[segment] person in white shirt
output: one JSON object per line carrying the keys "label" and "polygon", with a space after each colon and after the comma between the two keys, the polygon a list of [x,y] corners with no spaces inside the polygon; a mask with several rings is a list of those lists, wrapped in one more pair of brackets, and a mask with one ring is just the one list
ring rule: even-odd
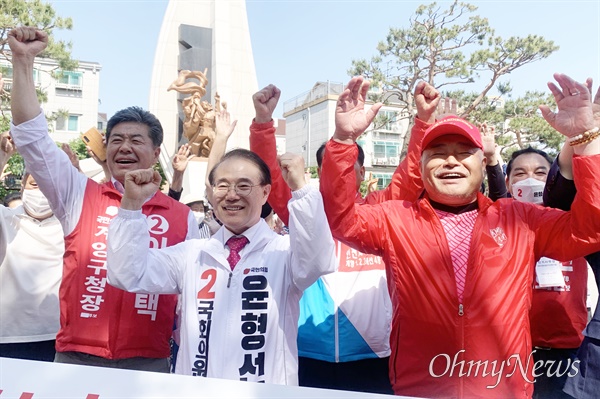
{"label": "person in white shirt", "polygon": [[[28,170],[32,173],[63,228],[65,245],[63,276],[59,291],[60,307],[60,329],[56,337],[56,362],[151,371],[169,372],[170,337],[172,333],[177,297],[173,295],[132,294],[106,284],[106,235],[110,221],[115,215],[121,201],[125,172],[150,167],[157,162],[163,135],[162,125],[154,115],[138,107],[130,107],[117,112],[107,123],[106,136],[107,166],[112,177],[108,183],[99,184],[81,174],[74,168],[66,155],[58,149],[48,133],[48,125],[40,106],[32,76],[35,57],[44,51],[48,44],[48,34],[33,27],[17,27],[8,32],[8,43],[12,52],[13,74],[11,97],[11,134]],[[145,228],[152,236],[151,246],[156,247],[169,246],[200,235],[191,209],[159,192],[153,194],[144,201],[143,211],[149,221]]]}
{"label": "person in white shirt", "polygon": [[[5,357],[45,361],[53,361],[55,353],[55,339],[59,326],[59,306],[58,291],[62,275],[62,258],[64,251],[62,227],[50,208],[48,201],[38,188],[36,182],[28,172],[22,178],[22,194],[23,204],[13,208],[0,206],[0,357]],[[0,138],[0,171],[16,149],[8,134],[3,134]]]}
{"label": "person in white shirt", "polygon": [[167,248],[149,249],[146,221],[140,210],[143,199],[157,190],[160,176],[151,170],[130,171],[125,177],[125,192],[118,214],[109,227],[107,267],[109,284],[133,292],[182,294],[181,345],[175,372],[181,374],[280,384],[297,385],[297,323],[301,293],[321,276],[335,270],[334,244],[326,219],[320,192],[305,183],[303,157],[284,153],[279,159],[284,178],[292,190],[292,198],[288,205],[290,212],[290,236],[281,236],[272,231],[260,215],[270,191],[271,176],[267,165],[255,154],[247,150],[238,149],[228,152],[209,174],[215,215],[224,224],[212,238],[205,240],[192,240]]}

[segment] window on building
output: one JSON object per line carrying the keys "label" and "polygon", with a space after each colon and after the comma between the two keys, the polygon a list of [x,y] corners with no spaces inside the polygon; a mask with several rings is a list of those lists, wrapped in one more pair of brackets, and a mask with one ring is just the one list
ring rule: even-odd
{"label": "window on building", "polygon": [[377,186],[378,190],[383,189],[389,185],[392,179],[392,174],[390,173],[372,173],[372,177],[378,179]]}
{"label": "window on building", "polygon": [[368,149],[365,147],[367,144],[366,140],[362,139],[357,140],[356,143],[362,148],[364,152],[367,152]]}
{"label": "window on building", "polygon": [[377,130],[373,132],[373,138],[378,140],[393,141],[395,140],[399,142],[400,138],[399,132],[385,132]]}
{"label": "window on building", "polygon": [[373,165],[388,166],[397,166],[399,163],[399,156],[401,149],[398,141],[373,141],[373,156],[372,163]]}
{"label": "window on building", "polygon": [[[2,73],[3,77],[3,79],[12,80],[13,76],[13,70],[12,66],[13,65],[0,63],[0,73]],[[33,72],[33,79],[36,84],[40,82],[40,72],[38,69],[34,69]]]}
{"label": "window on building", "polygon": [[397,120],[397,112],[393,111],[382,111],[378,113],[384,117],[385,123],[381,128],[383,130],[390,130],[388,131],[394,130],[394,125],[396,124]]}
{"label": "window on building", "polygon": [[13,75],[13,72],[12,65],[8,64],[0,63],[0,73],[4,74],[3,75],[3,78],[8,79],[12,79]]}
{"label": "window on building", "polygon": [[80,131],[79,126],[79,115],[69,115],[67,116],[59,116],[56,121],[56,131],[63,131],[78,132]]}
{"label": "window on building", "polygon": [[56,74],[58,75],[57,81],[60,85],[64,85],[78,87],[82,86],[82,79],[83,75],[82,72],[64,71],[60,71]]}
{"label": "window on building", "polygon": [[377,158],[383,158],[398,157],[399,151],[399,142],[379,141],[374,141],[374,156]]}

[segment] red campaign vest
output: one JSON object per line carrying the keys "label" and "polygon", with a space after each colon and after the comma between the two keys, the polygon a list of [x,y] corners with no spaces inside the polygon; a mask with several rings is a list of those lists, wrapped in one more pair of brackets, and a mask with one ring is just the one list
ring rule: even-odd
{"label": "red campaign vest", "polygon": [[535,346],[553,348],[578,348],[583,340],[583,331],[587,323],[587,307],[586,303],[587,289],[587,264],[584,258],[579,258],[569,262],[563,262],[563,275],[565,279],[566,290],[559,291],[554,289],[539,289],[534,286],[530,316],[532,343]]}
{"label": "red campaign vest", "polygon": [[[60,301],[60,328],[56,340],[56,348],[58,352],[72,351],[81,352],[109,359],[120,359],[133,357],[164,358],[169,356],[169,340],[172,333],[177,295],[138,294],[129,293],[106,284],[106,237],[110,220],[116,216],[122,197],[111,183],[100,185],[89,179],[85,191],[80,220],[71,234],[65,238],[64,271],[59,293]],[[159,192],[143,206],[142,212],[147,215],[152,247],[166,247],[184,241],[187,234],[189,208]]]}

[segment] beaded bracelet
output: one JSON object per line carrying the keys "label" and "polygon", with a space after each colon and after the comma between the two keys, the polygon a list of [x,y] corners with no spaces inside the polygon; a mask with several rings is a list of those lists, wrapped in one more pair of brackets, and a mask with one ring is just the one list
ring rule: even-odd
{"label": "beaded bracelet", "polygon": [[598,137],[600,137],[600,127],[596,127],[579,135],[571,137],[567,140],[570,146],[576,146],[589,143]]}

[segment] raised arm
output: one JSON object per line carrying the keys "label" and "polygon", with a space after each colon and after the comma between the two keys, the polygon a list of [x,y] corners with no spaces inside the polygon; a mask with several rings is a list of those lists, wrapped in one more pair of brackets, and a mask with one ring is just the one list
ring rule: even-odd
{"label": "raised arm", "polygon": [[591,98],[591,94],[586,84],[577,82],[566,75],[556,73],[554,77],[560,88],[553,82],[549,82],[548,86],[552,92],[556,101],[558,112],[554,112],[546,105],[541,105],[540,110],[543,116],[546,120],[553,128],[566,137],[567,143],[573,147],[574,154],[588,156],[600,154],[600,133],[594,117]]}
{"label": "raised arm", "polygon": [[107,274],[109,283],[118,288],[132,292],[159,293],[180,293],[183,279],[183,269],[181,260],[194,251],[186,250],[195,240],[182,243],[174,246],[158,249],[150,249],[150,238],[146,218],[142,213],[141,208],[147,198],[153,195],[159,189],[161,181],[160,173],[152,169],[130,171],[125,175],[124,186],[125,190],[117,216],[113,219],[109,227],[107,239]]}
{"label": "raised arm", "polygon": [[289,214],[287,206],[288,202],[292,196],[289,188],[285,182],[277,158],[277,152],[275,134],[275,129],[272,117],[273,112],[277,105],[281,92],[275,85],[269,85],[252,95],[255,111],[255,117],[250,127],[250,150],[260,156],[269,167],[271,173],[272,187],[268,200],[269,203],[275,212],[285,225],[288,225],[289,219]]}
{"label": "raised arm", "polygon": [[8,131],[4,133],[0,134],[0,175],[4,170],[4,168],[8,162],[11,156],[16,152],[16,148]]}
{"label": "raised arm", "polygon": [[423,190],[423,186],[419,166],[420,162],[421,144],[424,133],[429,126],[435,122],[435,115],[440,102],[440,94],[437,89],[425,82],[420,81],[415,88],[414,96],[417,113],[411,132],[406,156],[398,166],[393,175],[391,183],[384,189],[378,192],[374,192],[370,194],[365,198],[365,202],[371,204],[382,202],[386,200],[400,200],[415,201],[419,197]]}
{"label": "raised arm", "polygon": [[[384,216],[377,217],[375,207],[354,204],[356,189],[354,173],[354,166],[358,153],[355,141],[369,125],[382,104],[375,104],[370,110],[364,111],[364,104],[365,98],[370,84],[361,77],[353,77],[338,99],[336,107],[336,128],[333,137],[327,144],[323,159],[320,183],[320,189],[323,196],[327,217],[334,237],[341,239],[362,252],[379,254],[386,236],[385,225],[380,224]],[[381,226],[381,230],[376,234],[370,234],[373,229],[368,228],[376,225]]]}
{"label": "raised arm", "polygon": [[13,73],[13,83],[11,93],[11,112],[13,123],[17,125],[30,120],[34,118],[40,114],[40,106],[35,89],[35,85],[33,79],[33,68],[35,57],[45,49],[48,43],[48,36],[46,32],[32,27],[22,27],[11,30],[8,34],[8,43],[12,53]]}
{"label": "raised arm", "polygon": [[186,143],[181,146],[176,154],[172,157],[173,177],[169,189],[169,196],[177,201],[179,201],[181,197],[183,189],[183,177],[189,162],[195,156],[191,152],[190,145]]}
{"label": "raised arm", "polygon": [[214,167],[221,159],[226,152],[227,142],[236,127],[237,120],[231,121],[230,115],[223,103],[223,109],[219,112],[216,113],[215,126],[215,137],[208,159],[205,180],[206,195],[212,206],[213,200],[212,196],[213,192],[208,178],[211,171]]}
{"label": "raised arm", "polygon": [[[560,260],[566,252],[575,251],[571,242],[571,236],[582,243],[592,243],[600,241],[597,234],[600,230],[593,222],[600,218],[600,183],[597,177],[597,166],[600,159],[600,135],[594,114],[591,99],[591,94],[586,85],[578,82],[563,74],[555,74],[554,77],[559,85],[550,82],[548,85],[553,94],[557,104],[558,112],[554,112],[547,106],[540,106],[541,113],[551,126],[561,133],[566,136],[567,145],[571,146],[575,155],[572,161],[575,183],[579,190],[572,205],[570,217],[571,221],[570,228],[560,228],[548,234],[541,234],[545,237],[540,241],[547,251],[558,251],[562,253],[541,253],[541,255],[552,257]],[[585,253],[569,253],[569,259],[585,255]],[[542,231],[552,230],[546,225],[540,227]]]}
{"label": "raised arm", "polygon": [[503,173],[499,155],[497,152],[497,146],[495,140],[495,127],[488,127],[486,123],[482,123],[479,127],[482,137],[483,149],[484,155],[487,159],[486,168],[489,197],[494,201],[500,198],[508,198],[508,193],[506,183]]}
{"label": "raised arm", "polygon": [[335,246],[326,218],[321,195],[317,189],[306,184],[304,176],[304,160],[300,155],[285,153],[278,157],[279,166],[282,172],[282,176],[292,193],[292,199],[288,202],[289,217],[290,241],[293,279],[295,284],[299,289],[304,290],[317,280],[321,275],[335,271],[336,263]]}
{"label": "raised arm", "polygon": [[[574,148],[566,140],[561,151],[555,160],[549,172],[544,191],[544,203],[548,206],[554,207],[565,210],[569,210],[574,198],[576,191],[575,185],[573,181],[573,175],[572,160],[574,153]],[[592,109],[595,125],[600,127],[600,87],[599,87],[594,98],[592,105]],[[592,80],[588,77],[586,84],[590,93],[592,90]]]}
{"label": "raised arm", "polygon": [[572,167],[574,150],[567,142],[565,142],[559,155],[554,161],[548,173],[543,194],[543,201],[546,206],[552,207],[569,211],[576,194],[576,188],[573,179]]}
{"label": "raised arm", "polygon": [[48,37],[46,33],[33,27],[21,27],[10,30],[8,37],[8,43],[12,52],[13,72],[13,84],[11,94],[11,111],[12,115],[11,132],[14,141],[24,159],[26,167],[32,174],[41,190],[48,199],[54,213],[61,222],[65,235],[69,235],[78,222],[82,207],[83,195],[88,179],[73,167],[67,155],[57,147],[48,134],[48,127],[38,101],[33,76],[33,66],[35,57],[45,49],[48,43]]}
{"label": "raised arm", "polygon": [[370,83],[361,76],[357,76],[352,78],[338,99],[335,112],[335,130],[333,138],[336,142],[347,145],[354,145],[359,136],[368,128],[383,105],[382,103],[376,103],[367,110],[364,109]]}
{"label": "raised arm", "polygon": [[68,157],[70,161],[74,168],[76,168],[80,173],[84,173],[83,172],[80,167],[80,164],[78,156],[73,151],[70,146],[66,143],[61,143],[60,146],[63,151]]}

